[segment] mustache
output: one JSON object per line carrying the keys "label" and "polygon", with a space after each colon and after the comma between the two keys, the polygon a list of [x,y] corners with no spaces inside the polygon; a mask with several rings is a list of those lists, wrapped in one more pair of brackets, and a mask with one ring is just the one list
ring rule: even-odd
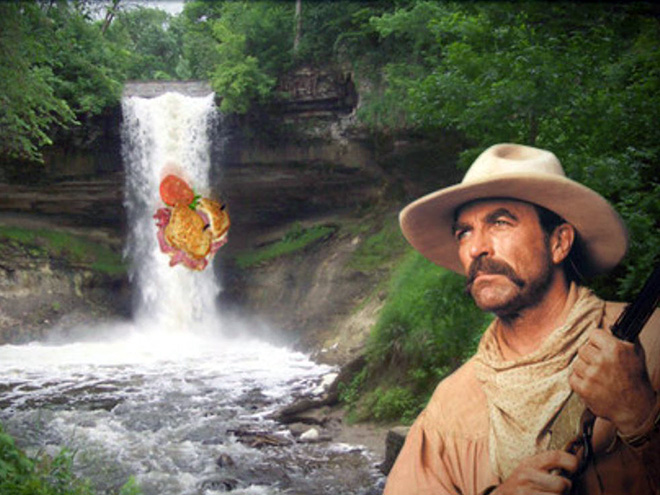
{"label": "mustache", "polygon": [[521,288],[525,285],[525,281],[521,279],[512,267],[505,262],[495,260],[481,256],[481,257],[476,258],[469,268],[466,283],[466,289],[469,291],[478,273],[479,274],[496,274],[505,276],[510,279],[513,283]]}

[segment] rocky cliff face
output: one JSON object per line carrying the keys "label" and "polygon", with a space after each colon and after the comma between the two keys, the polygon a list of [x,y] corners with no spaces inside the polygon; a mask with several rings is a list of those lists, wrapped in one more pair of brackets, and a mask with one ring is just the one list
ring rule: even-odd
{"label": "rocky cliff face", "polygon": [[[28,243],[13,239],[3,238],[0,244],[0,344],[11,343],[25,343],[33,340],[55,339],[77,331],[76,327],[106,319],[127,318],[130,310],[130,293],[128,282],[123,274],[100,271],[91,263],[84,260],[75,260],[63,250],[62,254],[54,254],[44,247],[44,238],[37,236]],[[5,228],[29,228],[37,232],[56,231],[95,243],[101,243],[110,250],[122,250],[116,236],[108,236],[106,231],[89,227],[83,228],[67,226],[61,221],[61,217],[51,218],[2,212],[0,216],[0,227]],[[86,337],[83,331],[80,337]]]}
{"label": "rocky cliff face", "polygon": [[[212,183],[229,206],[232,222],[229,244],[216,259],[215,269],[222,271],[224,289],[220,304],[264,318],[285,331],[301,348],[317,351],[326,361],[345,362],[357,353],[376,317],[381,301],[373,292],[382,272],[364,273],[348,268],[348,260],[367,235],[343,227],[368,222],[377,226],[384,216],[393,216],[408,199],[457,179],[451,172],[458,146],[455,139],[443,138],[431,143],[424,140],[376,140],[356,123],[354,113],[357,97],[349,77],[304,71],[285,83],[296,98],[279,104],[274,110],[238,119],[219,120],[214,139]],[[55,229],[76,228],[121,246],[125,229],[123,205],[123,169],[120,157],[120,135],[116,111],[96,125],[98,139],[85,148],[74,147],[70,138],[52,149],[37,179],[29,174],[5,174],[4,183],[0,183],[0,226],[9,218],[34,219]],[[28,312],[52,303],[48,298],[55,287],[67,287],[72,298],[92,287],[100,294],[122,291],[122,301],[131,301],[128,280],[105,280],[78,273],[70,266],[55,274],[51,264],[23,263],[18,255],[5,259],[5,276],[2,282],[5,292],[19,286],[27,297],[24,310]],[[337,227],[333,235],[306,248],[304,252],[242,270],[234,262],[234,255],[279,239],[293,224],[306,225],[331,224]],[[23,325],[20,313],[0,317],[0,334],[11,340],[13,329]],[[417,180],[416,171],[431,162],[439,162],[437,181]],[[113,310],[126,312],[124,302]],[[21,277],[32,282],[16,284]]]}

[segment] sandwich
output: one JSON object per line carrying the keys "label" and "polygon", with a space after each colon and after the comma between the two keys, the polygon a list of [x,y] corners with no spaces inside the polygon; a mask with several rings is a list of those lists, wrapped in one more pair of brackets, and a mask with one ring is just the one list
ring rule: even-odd
{"label": "sandwich", "polygon": [[174,266],[180,263],[192,270],[203,270],[207,265],[209,260],[227,241],[227,235],[230,225],[230,219],[224,204],[194,194],[185,181],[171,175],[162,180],[160,190],[162,200],[168,206],[158,209],[154,216],[158,230],[157,237],[161,251],[170,256],[170,266]]}

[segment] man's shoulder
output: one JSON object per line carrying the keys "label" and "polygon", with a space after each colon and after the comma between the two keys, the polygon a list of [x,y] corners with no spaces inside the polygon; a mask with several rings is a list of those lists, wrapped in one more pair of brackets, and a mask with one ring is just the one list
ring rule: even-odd
{"label": "man's shoulder", "polygon": [[436,393],[453,393],[456,388],[461,389],[465,389],[465,387],[479,387],[480,391],[479,383],[476,376],[475,369],[475,358],[472,357],[443,380],[439,384],[436,390]]}
{"label": "man's shoulder", "polygon": [[475,374],[474,363],[474,358],[472,358],[439,383],[426,409],[426,419],[434,424],[441,425],[444,431],[450,431],[461,436],[480,437],[487,435],[488,418],[486,397]]}

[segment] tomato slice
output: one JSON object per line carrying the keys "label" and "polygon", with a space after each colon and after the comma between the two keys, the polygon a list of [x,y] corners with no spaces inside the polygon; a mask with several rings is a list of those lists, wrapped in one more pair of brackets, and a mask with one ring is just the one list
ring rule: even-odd
{"label": "tomato slice", "polygon": [[194,192],[190,186],[182,179],[174,175],[168,175],[160,182],[160,195],[162,200],[169,206],[174,206],[177,204],[190,204],[194,199]]}

